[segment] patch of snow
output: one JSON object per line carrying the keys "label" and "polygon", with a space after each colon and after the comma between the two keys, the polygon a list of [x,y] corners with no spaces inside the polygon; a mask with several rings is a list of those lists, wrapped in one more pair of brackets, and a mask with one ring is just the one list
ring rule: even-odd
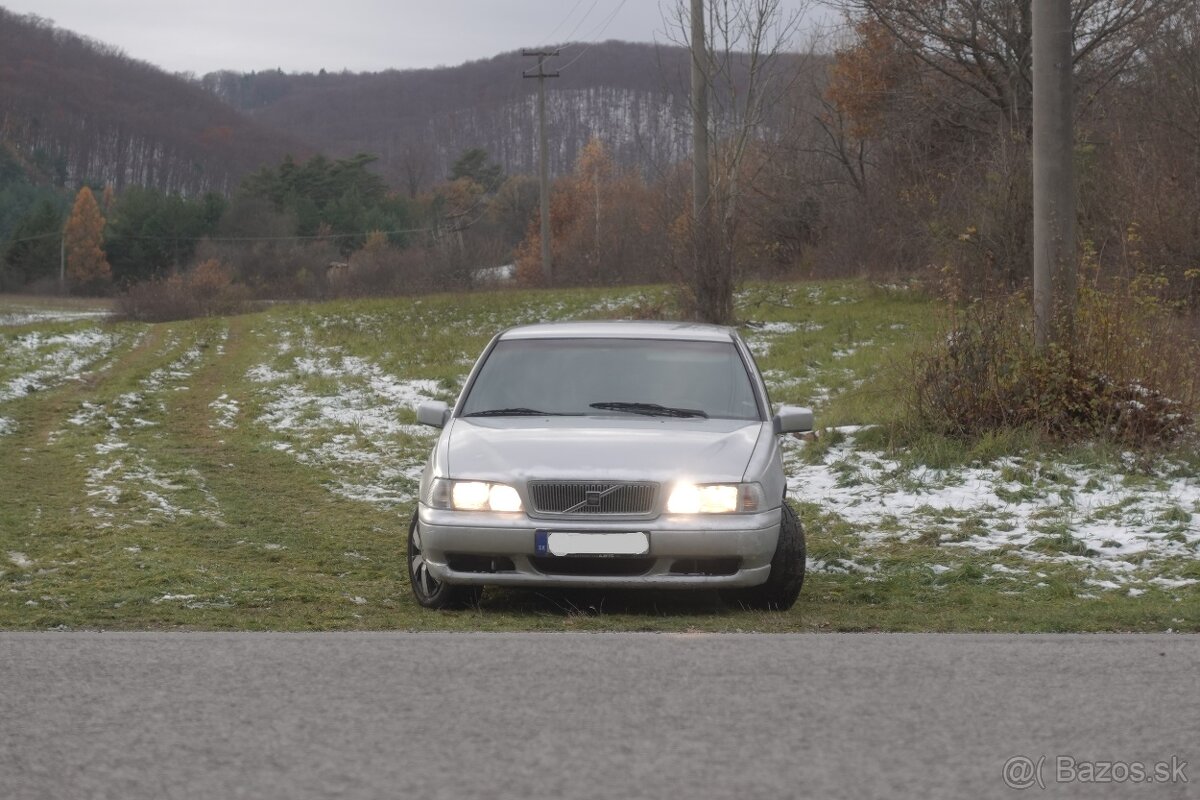
{"label": "patch of snow", "polygon": [[0,402],[5,402],[28,394],[53,388],[71,380],[80,380],[89,368],[110,352],[120,338],[116,335],[92,329],[69,333],[48,335],[37,331],[13,337],[7,341],[0,340],[0,352],[6,361],[21,372],[0,385]]}
{"label": "patch of snow", "polygon": [[824,326],[811,321],[799,322],[774,322],[748,323],[749,328],[744,337],[747,345],[755,356],[762,357],[769,355],[776,337],[792,334],[799,331],[812,332],[823,330]]}
{"label": "patch of snow", "polygon": [[[1017,459],[1002,459],[987,465],[948,470],[904,466],[875,452],[856,449],[852,428],[844,428],[845,440],[827,448],[818,464],[806,464],[799,455],[808,444],[791,438],[783,440],[791,498],[818,504],[822,511],[835,513],[858,528],[860,537],[869,546],[893,539],[897,520],[906,530],[898,536],[905,542],[941,530],[940,545],[990,553],[1009,548],[1030,561],[1054,561],[1096,566],[1118,573],[1136,569],[1127,556],[1140,553],[1152,559],[1171,557],[1194,558],[1200,542],[1200,529],[1190,526],[1183,530],[1151,524],[1172,507],[1188,507],[1200,500],[1200,477],[1160,479],[1161,490],[1148,492],[1141,485],[1127,486],[1122,476],[1070,465],[1053,465],[1050,479],[1037,473],[1031,486],[1008,479],[1023,466]],[[1059,553],[1053,543],[1064,529],[1073,540]]]}
{"label": "patch of snow", "polygon": [[260,364],[250,369],[247,373],[247,377],[259,383],[272,383],[284,381],[288,378],[290,373],[275,370],[265,364]]}
{"label": "patch of snow", "polygon": [[1115,581],[1108,580],[1086,579],[1084,582],[1088,585],[1094,586],[1101,589],[1108,590],[1119,590],[1125,587],[1124,585]]}
{"label": "patch of snow", "polygon": [[769,390],[776,391],[792,388],[805,382],[803,379],[780,369],[770,369],[762,371],[762,376]]}
{"label": "patch of snow", "polygon": [[0,314],[0,327],[14,327],[40,323],[63,322],[73,322],[87,320],[100,320],[112,316],[112,312],[98,309],[88,310],[47,309],[27,307],[15,307]]}
{"label": "patch of snow", "polygon": [[587,308],[584,312],[597,313],[608,313],[653,301],[641,293],[636,294],[622,295],[601,299]]}
{"label": "patch of snow", "polygon": [[7,555],[11,563],[20,568],[25,569],[32,567],[34,563],[27,555],[21,552],[13,551],[8,551]]}
{"label": "patch of snow", "polygon": [[236,417],[239,412],[239,404],[237,400],[230,398],[227,394],[223,394],[208,405],[218,414],[215,423],[216,427],[228,429],[232,429],[236,427]]}
{"label": "patch of snow", "polygon": [[770,354],[772,343],[770,340],[758,338],[749,338],[745,341],[754,356],[764,358]]}
{"label": "patch of snow", "polygon": [[259,365],[247,371],[249,379],[266,384],[265,393],[270,399],[256,421],[277,434],[286,434],[289,440],[270,443],[275,450],[292,453],[299,462],[328,469],[334,475],[333,491],[346,498],[390,507],[411,501],[423,464],[401,453],[396,438],[429,441],[436,434],[426,427],[400,421],[402,411],[412,411],[418,403],[444,394],[435,380],[402,379],[387,373],[377,364],[334,348],[320,347],[314,343],[312,330],[306,330],[300,348],[287,350],[281,366]]}
{"label": "patch of snow", "polygon": [[1200,581],[1196,579],[1173,579],[1162,577],[1156,577],[1149,580],[1150,583],[1162,589],[1167,590],[1183,588],[1197,585]]}
{"label": "patch of snow", "polygon": [[175,601],[188,601],[193,600],[198,596],[194,594],[165,594],[151,602],[156,603]]}

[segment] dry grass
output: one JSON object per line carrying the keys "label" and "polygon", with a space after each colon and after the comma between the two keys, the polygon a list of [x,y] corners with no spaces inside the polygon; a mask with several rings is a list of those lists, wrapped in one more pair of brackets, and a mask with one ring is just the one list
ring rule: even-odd
{"label": "dry grass", "polygon": [[974,303],[951,314],[931,349],[916,356],[911,407],[917,426],[940,434],[969,438],[1015,429],[1033,429],[1060,443],[1100,441],[1139,449],[1176,444],[1193,430],[1193,422],[1200,400],[1200,345],[1187,334],[1189,320],[1164,297],[1154,280],[1134,279],[1102,288],[1089,284],[1082,288],[1073,326],[1045,350],[1035,347],[1032,311],[1027,293]]}

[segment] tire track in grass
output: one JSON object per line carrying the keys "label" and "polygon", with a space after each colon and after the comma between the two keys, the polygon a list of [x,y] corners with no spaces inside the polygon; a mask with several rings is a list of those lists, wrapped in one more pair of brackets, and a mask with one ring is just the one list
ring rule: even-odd
{"label": "tire track in grass", "polygon": [[119,342],[90,373],[18,401],[22,424],[16,433],[0,445],[0,516],[0,550],[22,553],[22,563],[7,571],[0,567],[0,627],[49,627],[66,622],[88,604],[89,583],[96,578],[92,568],[109,556],[109,547],[81,511],[85,465],[75,458],[82,443],[76,440],[61,441],[67,419],[85,403],[116,390],[155,360],[153,350],[159,338],[155,331],[136,324],[118,325]]}
{"label": "tire track in grass", "polygon": [[[144,627],[190,623],[200,609],[230,607],[233,602],[217,593],[202,598],[189,588],[208,580],[205,556],[222,538],[225,514],[207,476],[208,464],[195,458],[196,445],[188,439],[192,417],[206,417],[192,401],[200,375],[214,370],[224,358],[229,325],[219,320],[153,326],[137,349],[94,393],[77,395],[43,426],[48,448],[73,476],[68,496],[46,517],[71,520],[66,530],[56,531],[71,560],[44,577],[39,563],[40,586],[31,589],[35,605],[17,616],[21,627],[42,627],[54,623]],[[42,597],[63,598],[63,604],[35,606]]]}
{"label": "tire track in grass", "polygon": [[126,604],[140,602],[156,583],[166,582],[150,553],[164,541],[187,539],[196,525],[220,525],[220,509],[203,476],[172,448],[163,432],[173,412],[173,399],[190,393],[189,381],[199,366],[211,357],[226,331],[222,323],[204,322],[153,326],[138,347],[90,394],[73,399],[45,434],[45,451],[72,477],[58,507],[47,517],[69,521],[67,528],[56,531],[57,547],[73,554],[64,570],[45,582],[60,589],[56,596],[91,620],[114,620]]}
{"label": "tire track in grass", "polygon": [[216,323],[203,326],[176,326],[156,354],[167,361],[141,378],[132,389],[106,402],[85,402],[68,421],[69,425],[103,438],[92,445],[92,453],[80,452],[76,457],[89,465],[85,479],[86,509],[98,528],[144,526],[175,522],[180,518],[198,516],[221,525],[220,509],[201,475],[191,468],[163,463],[159,453],[161,434],[156,431],[168,418],[168,398],[174,393],[189,392],[188,380],[227,335],[227,328]]}
{"label": "tire track in grass", "polygon": [[155,599],[160,601],[146,613],[186,625],[229,627],[311,628],[316,625],[395,627],[397,610],[409,604],[403,579],[403,523],[395,512],[346,499],[328,491],[331,475],[319,466],[299,463],[291,453],[276,449],[253,420],[270,401],[260,384],[246,376],[269,353],[280,349],[260,317],[232,319],[225,357],[205,365],[192,379],[193,391],[173,398],[171,422],[164,431],[175,446],[184,449],[192,466],[205,477],[222,510],[224,526],[210,526],[190,546],[187,556],[195,564],[190,572],[177,571],[179,581]]}

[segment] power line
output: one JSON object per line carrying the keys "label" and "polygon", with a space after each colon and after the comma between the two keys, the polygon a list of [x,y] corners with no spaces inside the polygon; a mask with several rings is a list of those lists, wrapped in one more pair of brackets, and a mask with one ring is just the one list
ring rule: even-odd
{"label": "power line", "polygon": [[583,0],[576,0],[575,4],[568,13],[551,32],[548,36],[543,39],[540,46],[545,46],[574,14],[581,4],[582,4]]}
{"label": "power line", "polygon": [[412,233],[429,232],[430,228],[421,228],[379,231],[375,230],[353,233],[339,233],[304,235],[278,236],[227,236],[223,237],[203,236],[196,237],[184,236],[152,236],[116,235],[113,239],[127,239],[141,241],[160,241],[193,242],[206,241],[217,242],[278,241],[300,241],[353,238],[367,236],[377,232],[386,235],[400,235]]}
{"label": "power line", "polygon": [[[368,236],[374,233],[381,233],[389,236],[416,233],[431,232],[429,227],[379,231],[375,230],[353,233],[339,233],[304,235],[274,236],[169,236],[126,235],[118,234],[110,237],[115,240],[190,242],[242,242],[265,241],[303,241],[352,238]],[[51,238],[59,239],[63,234],[56,232],[9,241],[8,245]]]}
{"label": "power line", "polygon": [[9,240],[7,244],[15,244],[53,238],[60,238],[62,234],[59,232],[54,232],[35,236],[27,237],[20,239]]}
{"label": "power line", "polygon": [[563,71],[577,62],[596,42],[597,37],[602,35],[608,28],[625,5],[628,0],[622,0],[603,22],[602,25],[595,29],[588,35],[589,43],[570,61],[564,66],[559,68],[559,72]]}
{"label": "power line", "polygon": [[599,1],[600,0],[593,0],[592,4],[581,18],[576,24],[569,34],[565,37],[565,41],[571,41],[575,34],[590,15],[595,8]]}

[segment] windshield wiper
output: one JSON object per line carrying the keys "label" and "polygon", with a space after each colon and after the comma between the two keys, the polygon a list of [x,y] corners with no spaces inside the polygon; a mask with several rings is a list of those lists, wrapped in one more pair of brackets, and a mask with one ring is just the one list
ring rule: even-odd
{"label": "windshield wiper", "polygon": [[666,407],[658,404],[634,402],[620,402],[619,401],[590,403],[590,407],[602,410],[610,410],[652,416],[663,416],[685,418],[691,418],[696,417],[707,418],[708,414],[702,410],[681,408]]}
{"label": "windshield wiper", "polygon": [[492,409],[467,413],[462,416],[469,417],[510,416],[533,416],[568,415],[563,412],[550,412],[524,407],[508,408]]}

